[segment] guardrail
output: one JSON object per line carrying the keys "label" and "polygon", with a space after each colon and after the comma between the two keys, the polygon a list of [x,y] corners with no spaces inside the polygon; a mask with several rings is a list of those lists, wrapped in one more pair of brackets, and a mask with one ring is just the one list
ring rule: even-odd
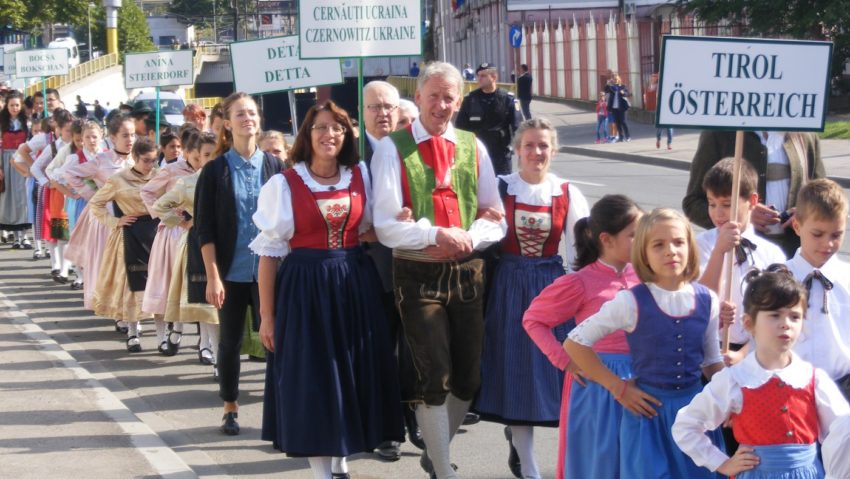
{"label": "guardrail", "polygon": [[[119,57],[118,53],[111,53],[97,58],[88,62],[82,63],[70,69],[68,75],[52,76],[45,79],[46,88],[53,88],[57,89],[61,87],[93,75],[99,72],[110,68],[119,64]],[[29,85],[25,89],[25,95],[30,96],[42,90],[42,79]]]}
{"label": "guardrail", "polygon": [[[397,88],[401,97],[413,98],[416,90],[417,77],[401,76],[390,76],[385,80]],[[463,87],[463,95],[465,95],[479,87],[477,82],[465,81]],[[513,83],[497,83],[498,87],[516,94],[516,85]]]}
{"label": "guardrail", "polygon": [[192,104],[196,104],[207,110],[211,110],[215,105],[223,101],[223,97],[203,97],[201,98],[187,98],[184,100],[187,105]]}

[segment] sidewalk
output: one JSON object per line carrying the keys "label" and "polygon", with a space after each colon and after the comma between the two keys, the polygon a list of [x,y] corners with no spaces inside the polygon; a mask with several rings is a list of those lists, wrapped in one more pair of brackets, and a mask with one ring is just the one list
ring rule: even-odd
{"label": "sidewalk", "polygon": [[[631,135],[632,141],[627,143],[595,144],[596,112],[583,110],[564,103],[535,99],[531,104],[532,115],[546,118],[553,122],[559,132],[560,152],[587,156],[636,162],[678,169],[689,170],[699,139],[699,130],[674,129],[673,150],[666,150],[666,136],[662,137],[661,149],[655,149],[656,131],[653,125],[629,121],[628,125]],[[846,188],[850,188],[850,140],[821,139],[821,156],[828,176]]]}
{"label": "sidewalk", "polygon": [[0,416],[0,478],[120,477],[188,479],[197,477],[176,454],[93,375],[0,292],[0,403],[4,406]]}

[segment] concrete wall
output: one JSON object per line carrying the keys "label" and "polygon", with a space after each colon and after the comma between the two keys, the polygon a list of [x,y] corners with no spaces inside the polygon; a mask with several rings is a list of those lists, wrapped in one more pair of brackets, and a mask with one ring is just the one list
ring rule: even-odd
{"label": "concrete wall", "polygon": [[81,81],[59,88],[60,95],[67,109],[73,110],[76,99],[76,95],[80,95],[84,101],[91,103],[96,99],[104,106],[108,103],[110,108],[115,108],[122,102],[126,101],[128,97],[124,85],[123,68],[119,65],[98,73]]}

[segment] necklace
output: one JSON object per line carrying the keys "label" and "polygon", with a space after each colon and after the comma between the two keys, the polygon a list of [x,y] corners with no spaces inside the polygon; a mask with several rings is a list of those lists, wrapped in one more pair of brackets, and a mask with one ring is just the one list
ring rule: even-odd
{"label": "necklace", "polygon": [[336,170],[332,175],[326,176],[320,175],[316,173],[312,170],[311,166],[308,166],[308,169],[311,174],[316,177],[324,179],[331,179],[336,177],[339,173],[339,167],[338,164]]}

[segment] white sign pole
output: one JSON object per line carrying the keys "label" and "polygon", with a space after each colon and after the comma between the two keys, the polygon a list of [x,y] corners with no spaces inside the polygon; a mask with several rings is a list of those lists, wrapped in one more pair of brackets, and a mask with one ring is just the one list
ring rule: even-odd
{"label": "white sign pole", "polygon": [[160,115],[161,111],[160,102],[160,86],[155,86],[156,98],[155,127],[156,134],[155,139],[156,137],[156,145],[159,145],[160,141]]}

